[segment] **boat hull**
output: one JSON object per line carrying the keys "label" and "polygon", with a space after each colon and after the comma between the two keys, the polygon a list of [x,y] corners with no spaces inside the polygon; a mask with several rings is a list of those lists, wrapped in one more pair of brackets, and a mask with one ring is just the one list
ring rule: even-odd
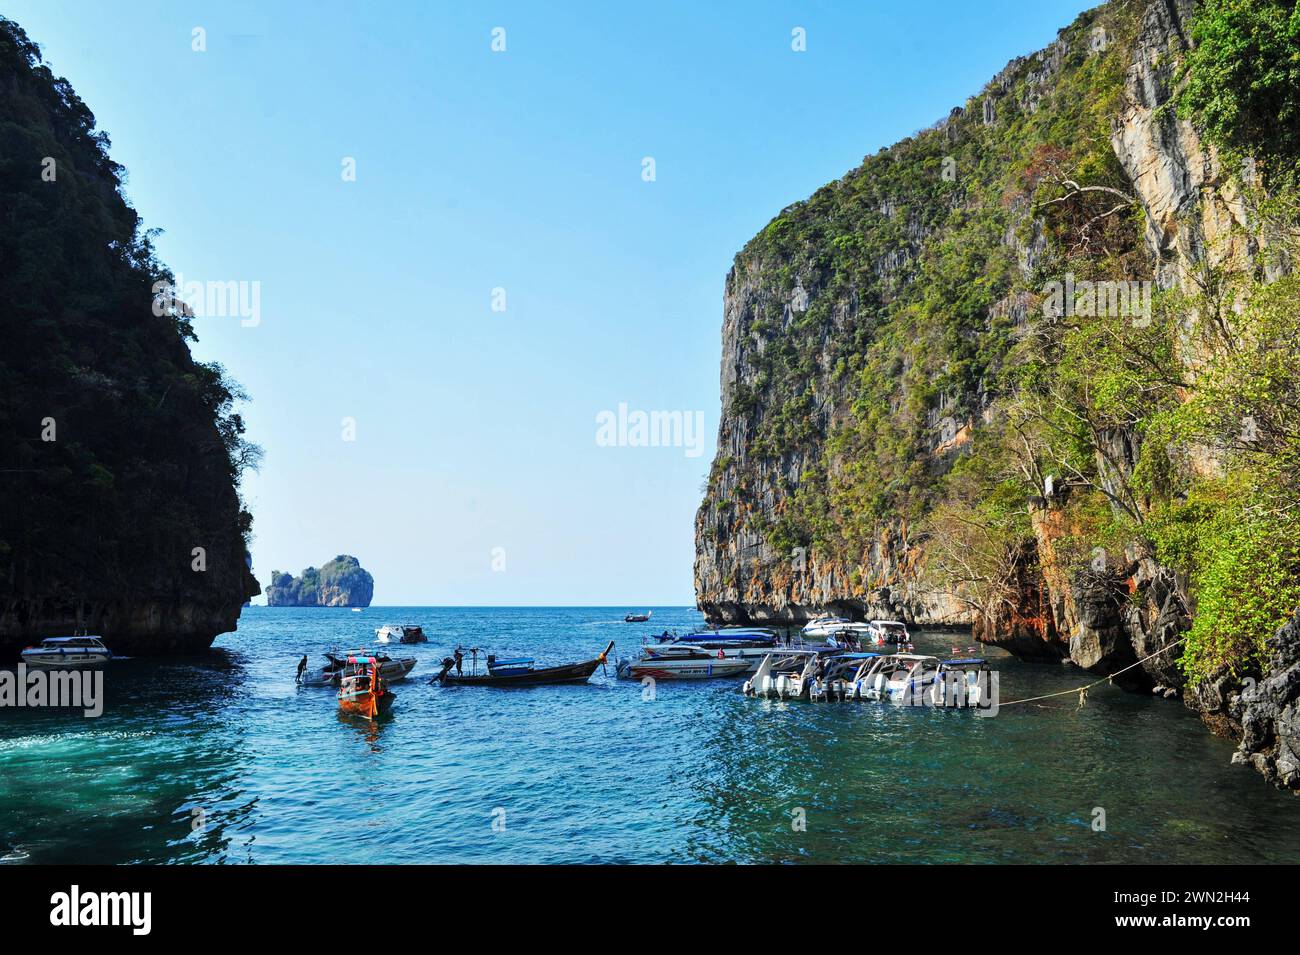
{"label": "boat hull", "polygon": [[521,687],[586,682],[600,665],[601,661],[597,659],[582,663],[510,673],[458,674],[448,670],[441,678],[444,685],[486,686],[501,687]]}
{"label": "boat hull", "polygon": [[618,672],[620,676],[629,679],[681,680],[693,680],[716,679],[737,676],[749,672],[751,665],[750,660],[724,659],[700,660],[647,659],[623,664]]}
{"label": "boat hull", "polygon": [[110,653],[99,651],[83,652],[51,650],[22,651],[21,660],[28,668],[49,669],[77,669],[98,667],[107,664],[112,658]]}
{"label": "boat hull", "polygon": [[[386,682],[396,682],[404,679],[416,666],[417,660],[412,657],[386,661],[380,664],[380,676]],[[301,682],[303,686],[339,686],[342,670],[327,666],[304,673]]]}
{"label": "boat hull", "polygon": [[384,690],[377,694],[371,691],[367,690],[353,695],[340,696],[339,701],[340,712],[368,719],[373,719],[388,712],[391,708],[395,698],[391,692]]}

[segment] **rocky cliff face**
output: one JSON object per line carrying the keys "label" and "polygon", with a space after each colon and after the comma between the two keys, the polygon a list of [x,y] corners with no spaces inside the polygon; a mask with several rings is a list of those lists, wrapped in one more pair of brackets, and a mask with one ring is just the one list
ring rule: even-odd
{"label": "rocky cliff face", "polygon": [[349,555],[340,555],[320,568],[307,567],[297,579],[290,574],[273,571],[271,584],[266,590],[268,606],[368,607],[373,596],[373,576],[361,567],[357,559]]}
{"label": "rocky cliff face", "polygon": [[121,190],[122,169],[108,155],[108,139],[72,88],[40,62],[39,51],[16,24],[0,18],[0,273],[0,558],[0,660],[43,637],[85,631],[103,635],[115,653],[133,655],[189,652],[207,648],[218,634],[235,629],[242,604],[259,590],[245,563],[250,520],[236,491],[239,471],[257,452],[242,441],[243,423],[231,409],[239,393],[218,367],[195,363],[186,343],[194,334],[186,316],[154,308],[154,284],[169,277]]}
{"label": "rocky cliff face", "polygon": [[[864,164],[781,214],[739,254],[725,284],[722,334],[721,411],[717,456],[696,522],[695,581],[698,605],[712,620],[800,622],[824,608],[861,617],[889,616],[920,624],[969,626],[977,621],[977,607],[960,591],[928,580],[924,520],[934,502],[931,490],[991,414],[988,381],[1006,352],[1005,339],[1026,333],[1033,299],[1024,289],[1042,268],[1048,236],[1025,198],[1002,194],[999,176],[1017,160],[998,139],[1013,125],[1022,158],[1051,142],[1047,124],[1066,121],[1080,106],[1079,77],[1099,60],[1095,37],[1135,29],[1132,10],[1122,3],[1118,11],[1086,13],[1050,47],[1008,64],[983,91],[929,130],[864,160]],[[913,314],[933,292],[967,295],[935,260],[950,245],[979,233],[986,261],[967,264],[969,281],[985,283],[945,328],[919,328]],[[1163,86],[1118,127],[1134,165],[1146,162],[1159,124],[1153,117]],[[1193,160],[1179,153],[1176,168],[1143,170],[1153,189],[1195,189],[1201,180],[1184,171]],[[1109,62],[1117,84],[1129,61],[1111,52]],[[1200,162],[1194,135],[1174,124]],[[1156,84],[1148,69],[1133,82]],[[1171,11],[1152,30],[1168,29]]]}
{"label": "rocky cliff face", "polygon": [[[1042,52],[1012,61],[982,92],[935,126],[885,151],[782,213],[738,255],[726,282],[722,336],[722,406],[718,451],[696,522],[695,582],[699,607],[713,620],[799,622],[820,611],[901,618],[911,623],[972,625],[978,638],[1030,659],[1070,661],[1132,690],[1183,699],[1215,731],[1242,740],[1239,755],[1278,785],[1300,790],[1296,743],[1300,627],[1293,621],[1270,642],[1271,658],[1259,673],[1225,665],[1192,688],[1177,660],[1196,608],[1187,577],[1158,560],[1153,546],[1141,536],[1095,548],[1080,500],[1107,496],[1140,518],[1147,503],[1120,499],[1138,480],[1145,429],[1121,425],[1091,435],[1094,482],[1037,472],[1033,453],[1018,467],[1020,488],[1006,513],[1027,510],[1021,536],[1000,555],[995,582],[984,581],[981,554],[945,546],[944,531],[999,509],[961,499],[968,473],[1000,458],[966,454],[995,431],[1021,442],[1007,369],[1027,350],[1052,348],[1053,321],[1038,319],[1045,278],[1097,266],[1189,295],[1204,293],[1210,275],[1233,273],[1272,282],[1291,269],[1285,252],[1265,256],[1236,175],[1170,102],[1189,43],[1191,0],[1116,1],[1084,14]],[[1168,452],[1174,467],[1203,476],[1221,473],[1216,450],[1188,444]],[[1062,220],[1047,207],[1081,200],[1074,189],[1086,174],[1111,201]],[[1190,374],[1206,356],[1185,340],[1178,355]],[[1065,189],[1046,204],[1036,186],[1056,179]],[[981,473],[983,496],[1008,486]],[[1114,218],[1110,203],[1135,213]]]}

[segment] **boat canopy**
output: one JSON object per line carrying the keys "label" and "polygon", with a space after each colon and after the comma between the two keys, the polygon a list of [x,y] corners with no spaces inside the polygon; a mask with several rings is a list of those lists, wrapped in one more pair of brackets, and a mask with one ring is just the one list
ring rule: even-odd
{"label": "boat canopy", "polygon": [[771,633],[766,631],[751,630],[747,631],[741,630],[734,631],[698,632],[685,635],[677,638],[681,642],[714,642],[737,641],[751,641],[757,639],[771,639]]}
{"label": "boat canopy", "polygon": [[490,666],[494,668],[530,666],[535,662],[532,658],[515,658],[513,659],[499,659],[491,661]]}
{"label": "boat canopy", "polygon": [[970,664],[977,665],[983,665],[988,662],[982,658],[956,658],[942,661],[943,665],[948,666],[957,666]]}

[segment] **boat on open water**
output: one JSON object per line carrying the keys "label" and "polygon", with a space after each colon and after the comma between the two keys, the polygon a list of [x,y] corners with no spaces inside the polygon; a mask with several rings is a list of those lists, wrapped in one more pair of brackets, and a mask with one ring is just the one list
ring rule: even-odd
{"label": "boat on open water", "polygon": [[412,624],[405,624],[401,625],[386,625],[376,630],[376,640],[380,643],[390,643],[395,637],[399,643],[407,644],[424,643],[429,641],[421,626]]}
{"label": "boat on open water", "polygon": [[301,685],[312,686],[338,686],[343,674],[349,668],[348,658],[374,658],[380,667],[380,675],[386,682],[390,683],[402,680],[413,670],[417,662],[416,657],[393,658],[382,652],[371,654],[362,648],[344,653],[328,652],[324,654],[329,663],[314,670],[305,670],[298,681]]}
{"label": "boat on open water", "polygon": [[375,657],[350,657],[347,661],[348,668],[341,676],[338,694],[339,707],[342,712],[372,720],[390,710],[396,696],[387,688],[381,673],[381,666]]}
{"label": "boat on open water", "polygon": [[517,687],[586,682],[598,667],[603,666],[615,643],[611,640],[606,648],[595,658],[581,662],[547,667],[536,667],[533,658],[500,659],[494,654],[487,655],[485,672],[478,672],[478,656],[481,648],[469,648],[472,655],[472,673],[463,673],[464,652],[458,647],[454,656],[442,660],[442,670],[430,682],[441,682],[444,686],[457,685],[469,685],[503,687]]}

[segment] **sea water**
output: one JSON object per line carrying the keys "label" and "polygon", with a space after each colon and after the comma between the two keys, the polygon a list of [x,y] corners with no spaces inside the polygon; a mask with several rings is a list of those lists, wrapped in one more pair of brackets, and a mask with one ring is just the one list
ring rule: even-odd
{"label": "sea water", "polygon": [[[875,703],[810,704],[745,698],[738,679],[657,684],[653,691],[598,669],[589,684],[507,690],[429,685],[441,659],[458,644],[549,664],[591,659],[614,639],[616,657],[634,654],[644,636],[703,623],[693,608],[656,608],[649,624],[622,623],[624,608],[424,608],[312,609],[251,607],[208,655],[184,659],[115,661],[106,670],[104,714],[93,719],[71,710],[0,709],[0,863],[785,862],[1259,863],[1300,861],[1300,801],[1271,789],[1253,770],[1230,765],[1231,743],[1215,738],[1180,703],[1097,686],[1081,708],[1075,694],[1003,708],[994,716]],[[374,630],[387,623],[422,624],[430,643],[384,649],[420,660],[409,679],[396,683],[393,713],[375,724],[339,714],[333,690],[296,686],[293,673],[303,653],[320,666],[324,650],[375,647]],[[1003,702],[1068,689],[1096,679],[1074,667],[1023,663],[989,649]],[[916,650],[948,656],[968,635],[920,631]]]}

